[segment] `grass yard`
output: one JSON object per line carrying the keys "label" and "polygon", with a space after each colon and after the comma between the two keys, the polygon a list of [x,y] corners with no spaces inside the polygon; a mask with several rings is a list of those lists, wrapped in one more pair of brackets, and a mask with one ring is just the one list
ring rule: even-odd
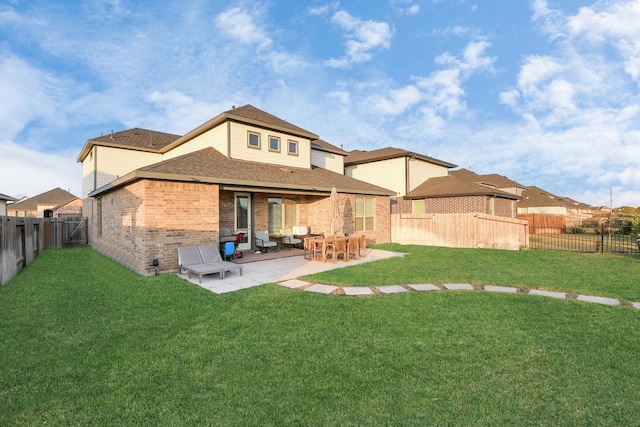
{"label": "grass yard", "polygon": [[[639,310],[517,294],[509,295],[474,292],[411,293],[360,298],[330,297],[269,285],[218,296],[171,275],[144,278],[85,247],[44,251],[28,268],[0,290],[0,426],[146,425],[273,425],[638,425],[640,421],[640,359]],[[458,282],[477,282],[570,290],[582,286],[596,294],[640,301],[640,294],[629,282],[640,270],[639,259],[573,254],[465,250],[388,246],[412,253],[404,259],[378,262],[331,273],[330,278],[339,284]],[[588,273],[566,262],[601,272]]]}
{"label": "grass yard", "polygon": [[516,251],[481,249],[465,249],[389,244],[375,246],[381,249],[408,253],[402,258],[395,258],[354,266],[348,269],[337,269],[305,277],[311,281],[337,285],[362,286],[432,283],[436,284],[453,283],[489,284],[551,290],[617,298],[628,301],[640,301],[640,257],[605,254],[591,254],[535,250]]}

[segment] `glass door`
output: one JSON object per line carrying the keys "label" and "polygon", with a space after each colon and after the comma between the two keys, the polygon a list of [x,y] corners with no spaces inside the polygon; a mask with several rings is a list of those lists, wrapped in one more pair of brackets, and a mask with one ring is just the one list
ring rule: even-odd
{"label": "glass door", "polygon": [[240,232],[245,233],[245,236],[239,244],[238,249],[243,250],[250,250],[252,246],[251,244],[252,240],[251,223],[251,198],[249,193],[235,193],[235,216],[234,214],[235,222],[234,227],[236,232]]}

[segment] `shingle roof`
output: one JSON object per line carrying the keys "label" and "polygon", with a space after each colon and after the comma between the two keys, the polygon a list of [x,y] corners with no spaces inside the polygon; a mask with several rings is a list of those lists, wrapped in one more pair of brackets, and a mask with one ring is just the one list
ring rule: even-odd
{"label": "shingle roof", "polygon": [[456,165],[440,160],[402,149],[390,147],[370,151],[356,150],[351,151],[344,161],[345,166],[368,163],[402,157],[416,158],[425,161],[450,168],[456,167]]}
{"label": "shingle roof", "polygon": [[17,201],[17,199],[7,195],[0,193],[0,200],[3,200],[13,202]]}
{"label": "shingle roof", "polygon": [[522,200],[517,206],[521,207],[575,207],[575,206],[565,201],[561,198],[538,187],[534,186],[529,186],[527,190],[523,191],[522,196]]}
{"label": "shingle roof", "polygon": [[406,199],[419,199],[449,197],[476,196],[491,196],[511,199],[516,200],[521,200],[518,196],[482,185],[464,181],[452,176],[430,178],[403,197]]}
{"label": "shingle roof", "polygon": [[296,133],[311,133],[302,128],[259,109],[249,104],[248,104],[226,111],[222,114],[229,116],[231,118],[241,118],[258,121],[264,124],[275,126],[280,128],[287,129]]}
{"label": "shingle roof", "polygon": [[472,171],[463,168],[458,170],[450,171],[449,174],[461,180],[473,183],[491,186],[497,188],[508,188],[513,187],[526,188],[526,187],[504,176],[497,174],[488,174],[480,175]]}
{"label": "shingle roof", "polygon": [[78,197],[60,188],[56,188],[49,191],[10,205],[10,209],[15,210],[35,210],[39,206],[57,206],[68,202]]}
{"label": "shingle roof", "polygon": [[92,146],[95,145],[115,147],[152,152],[159,152],[165,147],[180,138],[180,136],[172,134],[139,128],[133,128],[126,130],[112,133],[98,137],[89,139],[86,143],[78,157],[77,161],[82,161],[89,152]]}
{"label": "shingle roof", "polygon": [[334,185],[339,192],[357,194],[386,195],[395,195],[392,191],[340,174],[332,172],[322,168],[296,168],[228,158],[212,148],[207,148],[141,168],[116,180],[110,184],[93,192],[89,196],[94,196],[139,179],[156,179],[215,183],[230,187],[237,186],[278,190],[294,190],[304,192],[329,193]]}
{"label": "shingle roof", "polygon": [[347,156],[349,153],[341,148],[339,148],[321,139],[318,139],[311,141],[312,148],[322,151],[325,151],[331,153],[340,155]]}

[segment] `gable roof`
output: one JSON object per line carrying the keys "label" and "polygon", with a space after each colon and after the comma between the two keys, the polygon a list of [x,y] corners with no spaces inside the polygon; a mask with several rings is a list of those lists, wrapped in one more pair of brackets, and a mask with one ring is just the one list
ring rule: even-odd
{"label": "gable roof", "polygon": [[17,199],[7,195],[0,193],[0,200],[4,200],[9,202],[13,202],[17,201]]}
{"label": "gable roof", "polygon": [[449,168],[457,167],[456,165],[440,160],[402,149],[392,147],[388,147],[370,151],[358,150],[352,150],[344,160],[345,167],[346,166],[369,163],[379,161],[405,157],[411,158],[415,158]]}
{"label": "gable roof", "polygon": [[504,176],[497,174],[488,174],[480,175],[467,169],[462,168],[458,170],[450,171],[449,174],[459,179],[469,182],[499,188],[509,188],[514,187],[526,189],[526,187]]}
{"label": "gable roof", "polygon": [[311,145],[312,149],[314,149],[340,155],[345,156],[349,155],[349,153],[341,148],[339,148],[321,139],[318,139],[311,141]]}
{"label": "gable roof", "polygon": [[225,122],[229,121],[247,124],[272,130],[295,136],[301,137],[312,140],[319,139],[318,135],[310,132],[248,104],[224,112],[192,130],[169,145],[163,148],[162,152],[166,152],[192,139]]}
{"label": "gable roof", "polygon": [[89,194],[91,198],[141,179],[152,179],[219,184],[222,189],[238,189],[242,188],[253,191],[285,191],[306,194],[329,194],[333,186],[341,193],[377,195],[395,195],[392,191],[340,174],[321,168],[297,168],[228,158],[214,149],[209,147],[138,169]]}
{"label": "gable roof", "polygon": [[482,185],[464,181],[452,176],[442,176],[428,179],[403,197],[410,200],[417,199],[471,196],[484,196],[504,198],[515,200],[521,200],[519,196],[506,192]]}
{"label": "gable roof", "polygon": [[118,148],[131,149],[139,151],[155,152],[160,153],[163,148],[180,138],[180,136],[172,134],[139,128],[130,129],[109,134],[87,140],[76,161],[82,161],[88,154],[91,149],[94,145],[104,146]]}
{"label": "gable roof", "polygon": [[78,198],[70,193],[59,188],[56,188],[49,191],[10,205],[10,209],[20,211],[37,210],[38,206],[56,206],[64,204],[72,200]]}
{"label": "gable roof", "polygon": [[251,105],[247,104],[241,107],[233,108],[222,113],[182,136],[138,128],[135,128],[98,137],[87,140],[77,159],[78,163],[83,161],[93,146],[97,145],[151,152],[164,153],[227,121],[243,123],[313,140],[319,140],[318,135],[309,132],[287,121],[274,116]]}

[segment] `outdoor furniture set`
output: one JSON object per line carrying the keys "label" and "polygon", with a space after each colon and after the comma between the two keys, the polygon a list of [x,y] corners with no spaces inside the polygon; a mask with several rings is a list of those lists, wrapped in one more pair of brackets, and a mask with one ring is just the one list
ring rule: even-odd
{"label": "outdoor furniture set", "polygon": [[366,257],[366,240],[365,236],[357,235],[344,236],[310,237],[304,239],[304,259],[317,260],[324,262],[329,261],[336,262],[340,259],[348,262],[351,259],[358,259],[361,257]]}

